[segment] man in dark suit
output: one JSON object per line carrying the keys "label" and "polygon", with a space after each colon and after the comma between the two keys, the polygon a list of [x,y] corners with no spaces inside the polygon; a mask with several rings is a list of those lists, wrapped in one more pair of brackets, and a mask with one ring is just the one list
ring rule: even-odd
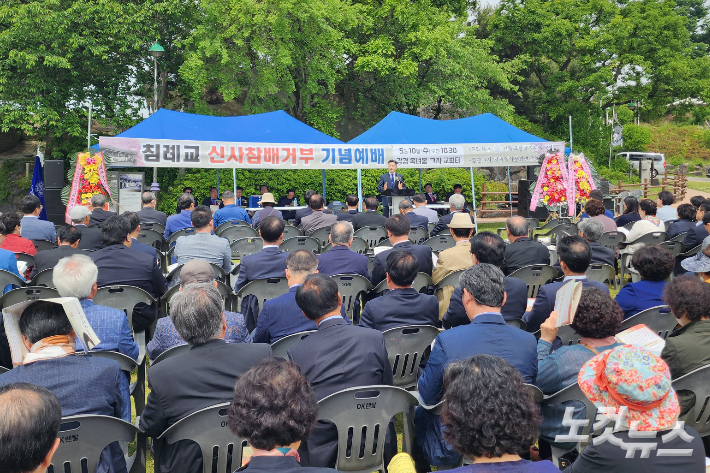
{"label": "man in dark suit", "polygon": [[156,210],[157,203],[155,193],[147,191],[141,195],[142,206],[142,210],[137,212],[140,218],[141,223],[157,223],[166,226],[167,217],[165,213]]}
{"label": "man in dark suit", "polygon": [[531,240],[528,236],[528,223],[523,217],[517,216],[507,218],[506,225],[507,236],[510,243],[506,246],[505,255],[505,264],[503,271],[507,275],[522,267],[537,264],[550,265],[550,256],[549,249],[541,243]]}
{"label": "man in dark suit", "polygon": [[124,219],[128,224],[130,229],[130,236],[132,241],[130,249],[134,251],[138,251],[157,259],[157,253],[155,248],[151,246],[138,242],[136,239],[140,231],[140,225],[141,221],[137,212],[128,212],[121,213],[120,218]]}
{"label": "man in dark suit", "polygon": [[402,200],[399,205],[399,213],[405,215],[409,221],[411,227],[420,227],[428,230],[428,218],[414,213],[414,208],[411,200]]}
{"label": "man in dark suit", "polygon": [[54,267],[60,259],[76,254],[84,254],[84,252],[78,248],[79,243],[83,233],[77,228],[72,226],[64,226],[60,231],[58,237],[58,247],[54,249],[50,250],[41,251],[36,254],[34,259],[35,264],[30,276],[33,277],[41,271]]}
{"label": "man in dark suit", "polygon": [[[312,273],[296,291],[296,302],[307,318],[316,322],[317,331],[288,350],[288,357],[299,366],[301,372],[311,384],[319,401],[331,394],[350,387],[377,385],[393,385],[393,376],[382,333],[378,331],[350,325],[343,320],[341,314],[342,300],[336,283],[329,276]],[[301,466],[334,467],[337,454],[337,430],[332,423],[319,421],[308,439],[301,443],[299,450]],[[357,353],[358,356],[346,357],[338,356],[342,353]]]}
{"label": "man in dark suit", "polygon": [[[282,338],[292,334],[305,331],[316,330],[315,322],[304,317],[295,300],[295,294],[298,287],[302,285],[307,275],[317,273],[318,260],[312,252],[304,250],[299,250],[289,254],[286,263],[287,267],[285,271],[289,287],[289,292],[278,297],[265,302],[258,319],[256,329],[253,335],[253,342],[272,344]],[[344,320],[349,323],[343,306],[341,306],[341,314]]]}
{"label": "man in dark suit", "polygon": [[358,214],[358,208],[359,198],[355,195],[351,194],[347,196],[346,201],[347,211],[336,214],[339,221],[344,221],[353,222],[354,216]]}
{"label": "man in dark suit", "polygon": [[433,189],[432,184],[428,183],[424,185],[426,204],[435,204],[439,202],[439,200],[438,196],[434,193],[433,194]]}
{"label": "man in dark suit", "polygon": [[70,217],[72,220],[72,225],[78,229],[81,233],[81,238],[78,247],[81,250],[87,250],[94,251],[103,248],[103,243],[101,239],[101,231],[97,228],[92,228],[88,226],[90,221],[91,211],[86,207],[77,205],[70,210]]}
{"label": "man in dark suit", "polygon": [[375,258],[373,268],[371,281],[374,287],[386,278],[385,270],[387,258],[390,252],[397,250],[410,252],[417,258],[419,265],[419,271],[427,274],[431,276],[433,268],[433,263],[431,247],[424,245],[416,245],[410,242],[408,238],[411,229],[408,218],[400,214],[388,218],[385,223],[385,228],[387,231],[390,243],[392,243],[392,249],[380,252]]}
{"label": "man in dark suit", "polygon": [[237,187],[236,192],[235,199],[235,203],[237,206],[244,207],[248,207],[248,199],[244,196],[243,195],[243,188],[241,187]]}
{"label": "man in dark suit", "polygon": [[574,280],[582,283],[583,287],[595,287],[602,290],[605,294],[609,294],[609,288],[604,284],[599,282],[586,280],[586,271],[591,261],[591,250],[586,240],[578,235],[568,235],[561,239],[557,246],[558,256],[565,277],[563,281],[552,283],[542,286],[536,298],[531,311],[526,313],[523,318],[527,324],[527,331],[533,333],[539,330],[540,326],[550,315],[554,308],[557,291],[565,284]]}
{"label": "man in dark suit", "polygon": [[295,214],[294,222],[294,226],[298,227],[301,223],[301,219],[309,215],[313,212],[309,204],[311,196],[315,195],[317,193],[312,190],[307,190],[304,194],[304,199],[303,203],[306,207],[302,209],[298,209]]}
{"label": "man in dark suit", "polygon": [[[393,191],[396,193],[408,187],[404,184],[404,179],[402,175],[396,172],[397,168],[397,162],[394,160],[388,160],[388,173],[383,174],[380,178],[378,183],[377,190],[380,195],[387,191]],[[386,218],[390,216],[389,207],[391,204],[391,197],[387,196],[382,196],[383,214]]]}
{"label": "man in dark suit", "polygon": [[[485,263],[501,268],[504,263],[505,242],[497,234],[490,232],[481,232],[472,237],[470,247],[471,257],[473,265]],[[522,318],[527,306],[527,286],[525,282],[516,278],[505,277],[505,284],[506,299],[499,312],[506,321]],[[467,315],[462,300],[463,290],[460,285],[453,292],[448,309],[444,315],[442,321],[443,327],[446,329],[469,324],[470,320]]]}
{"label": "man in dark suit", "polygon": [[[132,240],[130,234],[130,226],[127,220],[117,216],[112,216],[102,224],[101,233],[105,248],[89,254],[98,268],[98,287],[118,285],[127,285],[141,288],[153,296],[157,301],[169,288],[166,280],[157,264],[157,258],[137,251],[130,251]],[[139,302],[135,307],[133,313],[133,331],[140,332],[152,323],[155,318],[155,305],[151,306]]]}
{"label": "man in dark suit", "polygon": [[210,196],[204,199],[201,205],[209,207],[213,205],[217,205],[220,209],[224,207],[223,201],[218,198],[218,189],[215,187],[210,187]]}
{"label": "man in dark suit", "polygon": [[[464,212],[465,204],[465,199],[463,195],[459,194],[455,194],[450,198],[448,202],[451,212],[441,217],[433,229],[430,233],[430,237],[434,237],[447,228],[456,213],[460,212]],[[475,223],[474,217],[470,214],[471,221]]]}
{"label": "man in dark suit", "polygon": [[[56,395],[61,405],[63,417],[78,415],[101,415],[119,418],[127,422],[131,422],[131,408],[128,377],[122,372],[117,361],[91,356],[77,356],[72,345],[76,335],[61,305],[46,301],[36,301],[25,308],[20,318],[20,326],[24,344],[29,352],[25,357],[23,363],[0,376],[0,386],[21,382],[42,386]],[[118,442],[112,442],[101,453],[97,473],[126,473],[126,465],[122,451]]]}
{"label": "man in dark suit", "polygon": [[369,279],[368,262],[368,257],[350,250],[353,239],[353,226],[348,222],[338,222],[332,226],[329,240],[332,246],[330,251],[318,255],[318,272],[329,275],[344,274],[358,274]]}
{"label": "man in dark suit", "polygon": [[438,301],[436,297],[418,292],[411,286],[419,270],[419,264],[416,257],[407,251],[390,251],[386,261],[386,274],[389,291],[383,297],[378,297],[366,303],[361,315],[359,325],[363,327],[384,331],[392,328],[410,325],[425,325],[438,326]]}
{"label": "man in dark suit", "polygon": [[[588,243],[591,250],[591,260],[590,264],[606,264],[614,267],[615,261],[615,250],[602,246],[597,240],[601,237],[604,232],[604,224],[596,219],[588,218],[581,220],[578,224],[578,235],[584,238]],[[563,278],[564,274],[558,261],[553,265],[558,271],[559,276]]]}
{"label": "man in dark suit", "polygon": [[378,212],[379,203],[376,197],[368,197],[364,199],[365,208],[365,212],[359,213],[353,216],[352,222],[355,231],[364,227],[384,226],[386,219],[383,215]]}
{"label": "man in dark suit", "polygon": [[106,203],[106,199],[103,194],[97,193],[99,194],[94,194],[91,198],[91,203],[92,211],[89,226],[100,225],[109,217],[117,215],[116,212],[109,211],[103,210]]}
{"label": "man in dark suit", "polygon": [[[189,352],[164,360],[150,368],[148,401],[140,420],[140,428],[153,438],[157,437],[173,424],[190,414],[203,408],[230,401],[235,380],[259,361],[271,357],[270,345],[246,343],[229,344],[225,342],[226,324],[223,312],[223,302],[219,292],[211,283],[196,283],[186,287],[171,299],[170,316],[180,336],[190,347]],[[202,454],[198,445],[190,441],[180,441],[172,444],[163,443],[159,458],[155,460],[162,473],[177,472],[197,472],[203,470]]]}

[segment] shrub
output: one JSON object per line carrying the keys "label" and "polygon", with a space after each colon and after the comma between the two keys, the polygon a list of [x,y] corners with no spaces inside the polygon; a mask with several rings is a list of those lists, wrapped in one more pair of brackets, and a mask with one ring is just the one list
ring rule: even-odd
{"label": "shrub", "polygon": [[623,149],[629,151],[647,151],[649,145],[652,137],[650,128],[645,126],[631,125],[625,125],[623,131]]}

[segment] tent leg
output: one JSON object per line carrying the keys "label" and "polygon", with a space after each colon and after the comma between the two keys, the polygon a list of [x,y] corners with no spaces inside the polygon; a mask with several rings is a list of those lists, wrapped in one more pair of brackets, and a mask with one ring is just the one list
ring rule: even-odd
{"label": "tent leg", "polygon": [[473,213],[475,229],[475,232],[478,233],[478,225],[476,215],[476,207],[475,188],[474,175],[473,171],[473,167],[470,167],[470,176],[472,188],[472,197]]}
{"label": "tent leg", "polygon": [[421,169],[422,168],[418,169],[419,178],[418,191],[420,193],[422,193],[422,173]]}
{"label": "tent leg", "polygon": [[218,197],[220,193],[219,190],[220,185],[219,178],[219,169],[217,169],[216,172],[216,185],[218,193]]}
{"label": "tent leg", "polygon": [[361,169],[357,168],[357,190],[359,211],[362,212],[362,178]]}
{"label": "tent leg", "polygon": [[508,165],[507,170],[508,187],[509,191],[509,199],[510,213],[511,217],[513,216],[512,201],[511,179],[510,174],[510,168]]}
{"label": "tent leg", "polygon": [[237,189],[237,181],[236,172],[236,168],[233,168],[233,192],[236,197]]}
{"label": "tent leg", "polygon": [[326,197],[326,172],[324,168],[322,171],[322,195],[325,200]]}

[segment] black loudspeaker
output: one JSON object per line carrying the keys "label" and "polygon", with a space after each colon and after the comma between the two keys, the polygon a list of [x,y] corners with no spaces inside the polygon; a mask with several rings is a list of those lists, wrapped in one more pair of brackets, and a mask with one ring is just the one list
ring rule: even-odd
{"label": "black loudspeaker", "polygon": [[517,197],[518,195],[517,214],[520,216],[527,218],[529,217],[529,211],[531,196],[529,189],[530,181],[526,180],[518,180],[518,190]]}
{"label": "black loudspeaker", "polygon": [[62,204],[61,195],[61,189],[45,188],[44,193],[45,207],[47,215],[52,214],[62,214],[62,222],[64,218],[63,216],[66,210],[66,206]]}
{"label": "black loudspeaker", "polygon": [[45,189],[62,189],[65,185],[65,181],[64,160],[44,160],[44,185]]}
{"label": "black loudspeaker", "polygon": [[49,221],[56,225],[66,225],[65,219],[65,215],[64,213],[58,214],[52,214],[48,213],[47,216],[48,221]]}

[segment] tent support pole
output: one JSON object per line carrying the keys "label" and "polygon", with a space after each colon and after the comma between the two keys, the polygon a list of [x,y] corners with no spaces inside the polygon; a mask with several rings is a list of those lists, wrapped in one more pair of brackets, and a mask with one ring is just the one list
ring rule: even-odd
{"label": "tent support pole", "polygon": [[362,178],[361,169],[357,168],[357,189],[358,201],[359,211],[362,212]]}
{"label": "tent support pole", "polygon": [[322,171],[322,195],[325,200],[326,197],[326,171],[324,168]]}
{"label": "tent support pole", "polygon": [[422,171],[420,167],[418,170],[419,177],[418,192],[421,193],[422,191]]}
{"label": "tent support pole", "polygon": [[220,185],[219,176],[219,171],[217,168],[216,173],[216,185],[218,193],[218,197],[220,194],[219,189]]}
{"label": "tent support pole", "polygon": [[233,180],[233,192],[236,197],[237,189],[237,185],[236,168],[232,168]]}
{"label": "tent support pole", "polygon": [[472,197],[473,213],[475,229],[476,233],[478,233],[478,225],[476,215],[476,207],[475,188],[474,175],[473,171],[473,167],[470,167],[470,174],[472,190]]}
{"label": "tent support pole", "polygon": [[507,170],[508,187],[509,191],[509,198],[510,212],[511,218],[513,215],[512,200],[511,179],[510,172],[510,168],[508,165]]}

